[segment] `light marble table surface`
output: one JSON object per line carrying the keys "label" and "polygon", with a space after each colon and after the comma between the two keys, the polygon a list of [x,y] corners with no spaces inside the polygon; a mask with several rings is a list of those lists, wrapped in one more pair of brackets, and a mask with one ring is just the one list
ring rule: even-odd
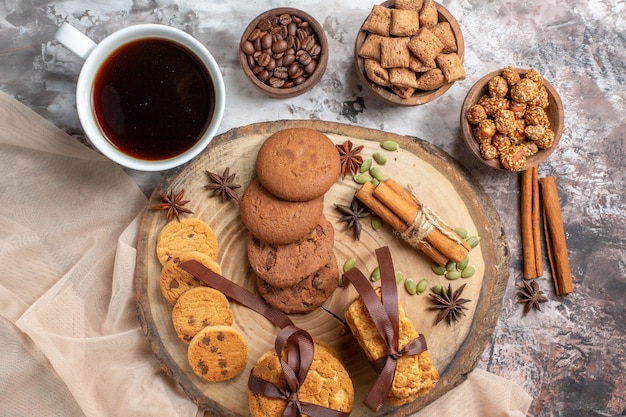
{"label": "light marble table surface", "polygon": [[[444,96],[424,106],[404,108],[386,105],[376,100],[360,83],[354,70],[353,47],[357,30],[374,3],[367,1],[303,1],[293,5],[312,14],[324,27],[331,47],[328,68],[319,85],[302,96],[285,100],[270,99],[255,90],[243,76],[237,57],[239,39],[247,22],[263,11],[286,4],[271,0],[232,1],[152,0],[76,1],[0,0],[0,91],[9,94],[80,141],[86,142],[75,109],[74,92],[81,61],[52,39],[59,24],[69,22],[97,42],[119,28],[138,23],[162,23],[185,30],[207,46],[222,69],[229,101],[219,133],[255,122],[289,119],[309,119],[346,123],[425,139],[449,153],[473,174],[493,200],[503,221],[512,259],[510,277],[497,327],[477,366],[519,383],[534,399],[530,416],[626,416],[626,290],[624,181],[626,122],[626,4],[622,0],[522,1],[449,0],[441,2],[460,22],[466,44],[465,63],[467,79],[454,85]],[[519,210],[520,175],[488,169],[470,155],[460,138],[459,113],[465,94],[478,77],[507,65],[537,68],[559,92],[565,108],[564,136],[552,156],[539,167],[539,176],[555,175],[557,180],[574,282],[574,294],[555,297],[548,271],[540,282],[550,301],[523,318],[514,284],[522,279]],[[128,172],[148,195],[159,182],[162,173]]]}

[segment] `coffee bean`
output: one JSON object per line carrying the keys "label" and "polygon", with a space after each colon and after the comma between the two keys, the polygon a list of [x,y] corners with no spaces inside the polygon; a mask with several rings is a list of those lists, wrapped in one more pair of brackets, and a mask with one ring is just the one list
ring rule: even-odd
{"label": "coffee bean", "polygon": [[285,13],[278,16],[271,16],[260,21],[245,41],[241,45],[241,50],[247,57],[246,61],[255,76],[262,82],[274,88],[289,88],[304,83],[317,67],[321,51],[321,47],[317,37],[308,22],[296,16]]}

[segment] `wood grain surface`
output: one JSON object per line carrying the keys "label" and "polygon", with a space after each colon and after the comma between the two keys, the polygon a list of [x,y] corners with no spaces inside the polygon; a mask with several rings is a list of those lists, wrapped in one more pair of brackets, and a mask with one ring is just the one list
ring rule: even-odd
{"label": "wood grain surface", "polygon": [[[206,382],[194,375],[187,362],[186,345],[179,341],[171,324],[171,306],[161,295],[158,282],[161,267],[155,253],[156,236],[165,223],[165,212],[149,208],[159,201],[158,192],[186,190],[185,196],[190,198],[189,208],[214,229],[219,241],[219,260],[225,277],[254,292],[253,277],[246,258],[247,231],[240,221],[238,207],[235,201],[222,202],[203,187],[209,182],[205,170],[220,173],[227,167],[237,174],[236,181],[245,187],[253,177],[257,151],[263,141],[274,132],[291,127],[307,127],[322,131],[338,144],[350,139],[355,145],[364,145],[363,156],[367,158],[381,150],[379,142],[390,139],[400,142],[400,151],[386,154],[388,161],[382,168],[384,173],[412,191],[452,227],[464,227],[473,235],[481,236],[481,244],[470,252],[470,262],[478,271],[473,277],[450,282],[454,288],[467,283],[463,296],[472,300],[466,317],[449,327],[445,322],[435,325],[436,312],[429,308],[432,304],[427,293],[411,296],[399,285],[398,292],[400,299],[418,331],[426,335],[431,356],[441,376],[438,385],[426,395],[406,406],[395,408],[385,405],[376,415],[403,416],[419,410],[463,381],[479,359],[495,327],[508,277],[510,259],[503,228],[492,201],[468,172],[444,152],[424,140],[343,124],[319,121],[295,120],[256,124],[234,129],[215,138],[206,150],[187,165],[167,173],[149,200],[140,229],[137,251],[136,288],[138,314],[145,333],[164,370],[182,386],[192,400],[212,414],[223,416],[249,416],[246,393],[248,374],[258,358],[272,347],[278,330],[262,316],[233,302],[234,326],[245,335],[249,348],[249,357],[245,371],[231,381],[216,383]],[[395,268],[414,280],[428,279],[429,286],[448,285],[448,280],[432,273],[428,258],[395,237],[388,226],[375,233],[366,218],[360,241],[356,241],[340,220],[334,204],[348,204],[359,186],[349,178],[338,180],[325,197],[325,215],[335,227],[335,253],[340,267],[348,257],[355,257],[359,268],[367,275],[376,267],[374,250],[382,246],[390,246]],[[323,307],[309,314],[291,316],[294,322],[318,338],[330,343],[341,355],[354,384],[355,400],[352,415],[369,416],[374,414],[362,405],[362,401],[376,378],[354,338],[340,320],[347,306],[357,296],[353,288],[338,288]]]}

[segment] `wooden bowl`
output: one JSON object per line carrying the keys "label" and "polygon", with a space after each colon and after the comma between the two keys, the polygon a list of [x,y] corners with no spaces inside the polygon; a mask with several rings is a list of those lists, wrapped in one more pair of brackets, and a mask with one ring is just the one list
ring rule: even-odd
{"label": "wooden bowl", "polygon": [[[240,63],[243,71],[255,88],[269,96],[275,98],[288,98],[297,96],[306,92],[313,88],[319,81],[324,74],[328,61],[329,50],[326,35],[321,25],[312,16],[301,10],[293,8],[276,8],[267,11],[261,14],[252,20],[245,30],[240,41],[239,56]],[[279,16],[283,14],[287,14],[298,17],[309,24],[317,38],[317,41],[321,48],[317,65],[315,69],[302,84],[281,88],[273,87],[258,79],[254,73],[248,62],[248,55],[242,51],[242,47],[249,38],[252,32],[256,29],[259,22],[273,16]]]}
{"label": "wooden bowl", "polygon": [[[361,28],[357,35],[354,53],[358,76],[365,87],[377,98],[389,104],[408,106],[414,106],[427,103],[443,95],[454,83],[445,84],[437,90],[429,91],[416,90],[414,94],[408,99],[404,99],[392,92],[389,88],[381,86],[372,82],[366,75],[364,65],[364,59],[358,56],[358,51],[364,42],[368,32]],[[435,2],[438,12],[439,22],[449,22],[456,39],[459,58],[463,63],[465,46],[462,33],[459,24],[449,11],[440,4]],[[394,4],[394,0],[390,0],[381,4],[381,6],[392,8]]]}
{"label": "wooden bowl", "polygon": [[[502,70],[497,70],[486,75],[476,82],[467,94],[462,106],[460,116],[461,132],[463,140],[472,153],[485,165],[501,170],[508,171],[501,164],[499,159],[487,160],[483,158],[480,150],[479,143],[475,140],[471,125],[467,120],[467,113],[470,107],[478,102],[483,95],[488,94],[488,82],[495,76],[501,74]],[[555,136],[553,145],[547,149],[541,149],[534,155],[527,157],[527,166],[522,171],[538,165],[546,159],[554,150],[559,142],[563,132],[564,122],[564,112],[562,103],[559,95],[552,85],[543,78],[543,85],[546,89],[548,93],[549,105],[545,110]],[[522,75],[528,70],[526,69],[516,68],[517,72]]]}

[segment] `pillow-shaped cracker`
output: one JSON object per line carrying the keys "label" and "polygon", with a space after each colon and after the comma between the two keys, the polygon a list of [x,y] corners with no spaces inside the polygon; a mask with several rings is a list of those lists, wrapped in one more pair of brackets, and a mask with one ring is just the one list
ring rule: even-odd
{"label": "pillow-shaped cracker", "polygon": [[394,8],[398,9],[409,10],[414,10],[419,12],[421,10],[423,1],[421,0],[395,0],[394,3]]}
{"label": "pillow-shaped cracker", "polygon": [[392,86],[390,88],[395,94],[404,99],[406,99],[411,98],[415,90],[416,89],[409,87]]}
{"label": "pillow-shaped cracker", "polygon": [[415,72],[407,68],[389,68],[389,80],[391,84],[395,86],[404,87],[417,88],[417,78]]}
{"label": "pillow-shaped cracker", "polygon": [[429,30],[441,41],[444,46],[442,52],[442,53],[446,53],[457,52],[458,48],[455,36],[449,23],[447,22],[440,22],[433,26],[429,27]]}
{"label": "pillow-shaped cracker", "polygon": [[419,14],[420,22],[420,27],[426,27],[434,25],[438,23],[438,12],[435,4],[433,0],[424,0],[423,5],[421,9]]}
{"label": "pillow-shaped cracker", "polygon": [[417,89],[428,91],[435,90],[447,83],[444,76],[442,72],[439,68],[435,68],[421,75],[417,80]]}
{"label": "pillow-shaped cracker", "polygon": [[367,76],[369,80],[379,85],[384,86],[390,86],[389,74],[387,69],[383,68],[377,60],[371,59],[365,59],[364,64],[365,71]]}
{"label": "pillow-shaped cracker", "polygon": [[383,36],[373,33],[369,33],[365,39],[358,52],[358,56],[364,58],[368,58],[375,59],[380,61],[380,57],[381,41]]}
{"label": "pillow-shaped cracker", "polygon": [[411,38],[407,37],[402,37],[394,38],[389,37],[381,39],[381,64],[383,68],[409,68],[410,52],[407,46]]}
{"label": "pillow-shaped cracker", "polygon": [[410,54],[409,69],[417,73],[421,73],[429,71],[428,70],[436,68],[436,64],[433,59],[432,63],[431,61],[431,66],[425,64],[420,60],[413,54],[412,53]]}
{"label": "pillow-shaped cracker", "polygon": [[412,37],[407,46],[412,53],[426,65],[434,68],[434,59],[443,51],[443,45],[441,42],[429,29],[422,27],[416,35]]}
{"label": "pillow-shaped cracker", "polygon": [[419,16],[418,12],[413,10],[391,9],[391,13],[390,34],[394,36],[413,36],[419,31]]}
{"label": "pillow-shaped cracker", "polygon": [[389,36],[389,30],[391,19],[391,9],[383,6],[378,5],[374,5],[370,13],[363,24],[362,29],[372,33],[374,33],[385,36]]}
{"label": "pillow-shaped cracker", "polygon": [[446,80],[449,83],[459,80],[465,79],[466,75],[463,65],[460,58],[457,53],[452,53],[448,54],[441,54],[436,57],[436,62],[439,68],[441,69]]}

